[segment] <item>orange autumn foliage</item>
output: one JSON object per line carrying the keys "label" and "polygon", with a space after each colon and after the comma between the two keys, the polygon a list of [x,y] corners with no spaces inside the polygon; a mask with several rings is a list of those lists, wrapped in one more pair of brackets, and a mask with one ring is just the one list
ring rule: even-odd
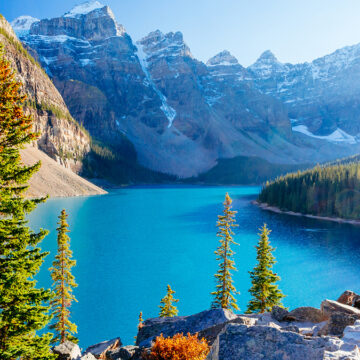
{"label": "orange autumn foliage", "polygon": [[198,339],[198,334],[192,335],[189,332],[186,337],[182,334],[177,334],[172,337],[164,338],[162,333],[160,337],[157,337],[155,342],[151,349],[151,353],[145,357],[149,360],[204,360],[209,352],[209,347],[205,339]]}

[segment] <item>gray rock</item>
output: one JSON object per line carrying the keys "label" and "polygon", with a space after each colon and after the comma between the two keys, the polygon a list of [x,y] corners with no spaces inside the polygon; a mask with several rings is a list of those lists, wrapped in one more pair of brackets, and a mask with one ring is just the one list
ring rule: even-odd
{"label": "gray rock", "polygon": [[65,341],[65,342],[61,344],[56,346],[52,349],[54,353],[58,355],[58,356],[57,360],[76,360],[80,358],[81,358],[81,353],[80,349],[78,345],[70,341]]}
{"label": "gray rock", "polygon": [[271,314],[272,317],[276,320],[280,322],[283,321],[284,318],[287,314],[288,316],[289,311],[282,307],[276,306],[275,305],[272,309]]}
{"label": "gray rock", "polygon": [[359,317],[356,315],[338,312],[335,312],[331,314],[327,324],[319,333],[319,334],[324,335],[335,335],[340,336],[342,335],[345,328],[350,325],[354,325],[354,324]]}
{"label": "gray rock", "polygon": [[292,317],[296,319],[295,321],[304,322],[308,322],[319,323],[325,320],[324,313],[323,315],[322,311],[316,308],[310,307],[300,307],[293,310],[287,314],[287,317]]}
{"label": "gray rock", "polygon": [[228,324],[224,330],[218,337],[213,345],[207,360],[293,360],[313,360],[336,359],[341,359],[341,356],[348,356],[348,359],[359,359],[353,356],[353,350],[340,349],[343,343],[340,339],[324,338],[310,338],[294,332],[283,331],[273,327],[255,325],[255,326]]}
{"label": "gray rock", "polygon": [[354,324],[353,326],[348,326],[344,329],[343,334],[342,341],[343,339],[344,343],[353,344],[360,346],[360,320],[357,320]]}
{"label": "gray rock", "polygon": [[324,316],[328,318],[330,318],[331,314],[336,312],[343,313],[344,313],[357,316],[360,318],[360,310],[354,307],[340,303],[336,301],[328,300],[324,300],[321,304],[321,310]]}
{"label": "gray rock", "polygon": [[233,314],[231,311],[222,309],[212,309],[194,315],[182,317],[162,318],[155,318],[146,320],[143,324],[142,328],[140,328],[137,336],[136,345],[143,347],[151,347],[151,342],[162,333],[165,337],[173,336],[177,333],[189,333],[193,334],[212,327],[219,324],[222,324],[228,321],[237,319],[237,315]]}
{"label": "gray rock", "polygon": [[122,347],[117,349],[108,351],[106,354],[106,359],[111,360],[130,360],[134,358],[135,356],[138,357],[140,356],[142,351],[141,351],[139,347],[130,345],[128,346]]}
{"label": "gray rock", "polygon": [[82,360],[96,360],[95,356],[90,353],[88,353],[84,355],[79,359]]}
{"label": "gray rock", "polygon": [[104,359],[107,352],[118,348],[122,345],[121,339],[119,337],[111,340],[105,341],[91,346],[87,348],[85,353],[90,353],[96,357],[94,358],[100,359]]}
{"label": "gray rock", "polygon": [[256,321],[256,319],[254,318],[242,316],[238,316],[238,317],[234,319],[227,322],[221,323],[219,324],[203,330],[198,333],[198,338],[200,339],[205,338],[210,346],[213,344],[220,332],[224,329],[227,324],[232,323],[250,325],[254,325]]}
{"label": "gray rock", "polygon": [[289,331],[297,333],[300,333],[300,331],[299,327],[298,327],[294,325],[288,325],[290,326],[286,326],[281,329],[284,331]]}

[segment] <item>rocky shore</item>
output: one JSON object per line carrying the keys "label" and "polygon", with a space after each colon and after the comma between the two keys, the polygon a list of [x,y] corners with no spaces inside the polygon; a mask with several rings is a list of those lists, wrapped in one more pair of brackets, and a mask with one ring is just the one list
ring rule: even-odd
{"label": "rocky shore", "polygon": [[146,320],[138,332],[135,345],[123,346],[120,337],[91,346],[82,353],[78,345],[68,342],[54,348],[53,352],[59,355],[58,360],[92,360],[96,359],[115,360],[142,360],[145,353],[149,351],[155,338],[161,334],[168,338],[178,333],[197,333],[206,339],[211,348],[210,352],[206,360],[315,360],[360,360],[360,295],[350,291],[345,291],[336,301],[330,300],[323,300],[319,308],[307,307],[299,307],[291,311],[278,307],[274,307],[271,313],[257,314],[235,314],[230,311],[222,309],[213,309],[189,316],[166,318],[155,318]]}
{"label": "rocky shore", "polygon": [[308,214],[304,214],[296,212],[290,211],[284,211],[275,206],[271,206],[265,203],[261,203],[257,201],[253,201],[252,203],[262,209],[265,210],[280,214],[283,214],[295,216],[300,216],[319,220],[330,221],[340,223],[346,223],[354,225],[360,225],[360,220],[342,219],[344,218],[334,217],[327,217],[319,216]]}

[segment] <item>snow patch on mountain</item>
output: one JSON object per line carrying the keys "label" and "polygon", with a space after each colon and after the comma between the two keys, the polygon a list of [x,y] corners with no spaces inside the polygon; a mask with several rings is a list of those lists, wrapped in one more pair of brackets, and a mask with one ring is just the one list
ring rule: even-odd
{"label": "snow patch on mountain", "polygon": [[167,118],[169,122],[168,128],[170,128],[176,116],[176,110],[171,107],[167,102],[166,98],[156,86],[147,68],[147,56],[144,51],[143,46],[143,45],[138,42],[137,45],[137,54],[140,64],[145,75],[147,81],[159,97],[162,103],[161,107],[160,108],[163,112]]}
{"label": "snow patch on mountain", "polygon": [[322,136],[311,133],[305,125],[298,125],[292,127],[292,130],[314,138],[325,140],[338,143],[339,142],[350,144],[355,144],[358,142],[356,138],[356,137],[353,136],[348,134],[344,131],[342,129],[338,128],[332,133],[328,135]]}
{"label": "snow patch on mountain", "polygon": [[11,22],[11,25],[17,36],[22,36],[26,35],[29,31],[32,24],[37,22],[40,21],[40,20],[31,16],[23,15],[25,16],[20,16],[15,19]]}
{"label": "snow patch on mountain", "polygon": [[78,5],[74,7],[68,12],[63,15],[65,17],[79,17],[87,14],[94,10],[102,8],[105,6],[98,1],[94,0],[93,0]]}

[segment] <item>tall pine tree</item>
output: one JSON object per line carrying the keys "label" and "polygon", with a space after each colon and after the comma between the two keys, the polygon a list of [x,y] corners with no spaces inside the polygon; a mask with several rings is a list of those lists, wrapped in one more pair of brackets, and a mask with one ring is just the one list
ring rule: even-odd
{"label": "tall pine tree", "polygon": [[25,359],[53,359],[54,357],[50,352],[50,346],[51,334],[36,335],[37,331],[43,329],[50,320],[48,302],[51,297],[51,291],[37,288],[34,277],[38,272],[47,253],[41,252],[39,244],[48,232],[42,229],[36,233],[29,229],[25,216],[33,210],[41,202],[46,199],[24,199],[24,192],[28,189],[27,182],[40,167],[40,161],[32,166],[26,166],[22,164],[19,151],[37,138],[38,134],[32,132],[32,118],[24,114],[22,107],[26,97],[21,94],[21,83],[16,81],[14,72],[4,56],[4,49],[0,45],[0,359],[4,360]]}
{"label": "tall pine tree", "polygon": [[58,250],[53,263],[53,267],[49,269],[54,282],[55,290],[54,288],[55,295],[51,302],[53,314],[55,319],[55,323],[51,325],[51,329],[55,330],[56,335],[53,341],[62,343],[68,340],[75,342],[78,342],[77,338],[72,335],[77,332],[77,328],[75,324],[70,321],[70,307],[73,301],[77,301],[72,292],[73,288],[77,287],[74,277],[71,272],[71,268],[76,265],[76,261],[72,259],[72,252],[70,249],[70,237],[66,234],[69,232],[68,227],[66,210],[62,210],[59,219],[57,231],[58,231],[57,241],[58,245]]}
{"label": "tall pine tree", "polygon": [[272,253],[275,249],[270,245],[269,238],[270,231],[265,223],[264,226],[260,229],[261,233],[258,245],[256,246],[257,252],[257,259],[258,263],[253,271],[249,272],[251,278],[252,286],[249,291],[253,297],[249,302],[248,305],[247,313],[263,313],[267,311],[271,311],[274,305],[282,306],[281,300],[284,296],[275,283],[280,280],[280,277],[271,270],[276,261]]}
{"label": "tall pine tree", "polygon": [[217,256],[216,260],[219,261],[219,268],[215,276],[217,284],[216,287],[216,291],[210,293],[214,296],[214,300],[212,304],[212,308],[218,308],[239,310],[236,300],[234,296],[237,293],[233,283],[231,271],[236,271],[235,263],[233,259],[234,253],[231,248],[231,244],[238,245],[233,239],[234,231],[233,233],[232,228],[237,227],[235,216],[237,212],[232,210],[232,200],[227,192],[226,194],[224,204],[223,216],[219,214],[217,224],[218,230],[217,235],[220,239],[220,244],[218,248],[215,252]]}
{"label": "tall pine tree", "polygon": [[170,285],[167,285],[167,293],[165,297],[161,300],[161,305],[159,305],[160,311],[159,316],[162,317],[172,317],[177,316],[178,312],[178,309],[172,304],[180,301],[172,296],[176,293],[174,292],[176,291],[172,290]]}

